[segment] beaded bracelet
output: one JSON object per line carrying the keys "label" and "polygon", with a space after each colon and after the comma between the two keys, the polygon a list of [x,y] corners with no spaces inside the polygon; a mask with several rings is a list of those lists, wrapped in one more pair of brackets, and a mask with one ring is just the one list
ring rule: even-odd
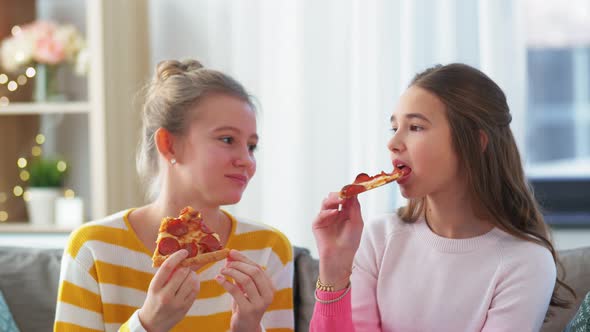
{"label": "beaded bracelet", "polygon": [[334,299],[330,300],[324,300],[320,299],[317,295],[317,288],[314,292],[314,297],[317,302],[324,304],[330,304],[339,301],[344,298],[351,289],[351,285],[349,282],[348,284],[345,291],[341,295]]}

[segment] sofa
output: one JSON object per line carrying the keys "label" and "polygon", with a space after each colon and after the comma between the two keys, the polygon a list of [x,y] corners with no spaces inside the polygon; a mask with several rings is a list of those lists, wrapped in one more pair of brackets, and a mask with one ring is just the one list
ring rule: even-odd
{"label": "sofa", "polygon": [[[8,247],[0,247],[0,289],[16,323],[21,332],[52,331],[62,250],[56,249],[43,249]],[[590,289],[590,247],[561,251],[560,255],[563,265],[560,269],[566,272],[566,281],[577,292],[578,297],[573,305],[568,309],[553,310],[552,315],[543,326],[542,332],[561,332],[576,312],[579,305],[584,296]],[[314,300],[313,294],[318,271],[318,261],[312,257],[307,249],[294,247],[294,264],[295,268],[294,293],[296,332],[307,331],[313,310]]]}

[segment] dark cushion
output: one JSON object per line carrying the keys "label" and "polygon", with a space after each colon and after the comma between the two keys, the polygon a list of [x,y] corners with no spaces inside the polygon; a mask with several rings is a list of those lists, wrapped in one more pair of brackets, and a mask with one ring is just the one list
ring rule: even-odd
{"label": "dark cushion", "polygon": [[56,305],[61,257],[63,250],[59,249],[4,248],[0,248],[0,289],[19,329],[24,332],[31,331],[52,331]]}
{"label": "dark cushion", "polygon": [[308,332],[315,301],[314,297],[315,285],[318,276],[319,262],[311,256],[309,250],[294,246],[294,267],[295,273],[293,289],[294,295],[295,332]]}

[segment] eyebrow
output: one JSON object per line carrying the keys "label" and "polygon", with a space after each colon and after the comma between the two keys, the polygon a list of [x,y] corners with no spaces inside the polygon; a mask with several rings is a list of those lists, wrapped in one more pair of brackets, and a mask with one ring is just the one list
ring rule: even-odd
{"label": "eyebrow", "polygon": [[[419,119],[423,120],[429,123],[431,123],[431,122],[427,117],[420,113],[407,113],[409,114],[405,114],[405,118],[410,119],[416,118]],[[390,122],[394,122],[395,118],[395,116],[393,115],[391,115],[390,120]]]}
{"label": "eyebrow", "polygon": [[[215,132],[226,131],[232,131],[237,133],[241,133],[241,130],[235,127],[231,126],[223,126],[213,130],[214,134]],[[259,136],[255,133],[248,138],[252,138],[258,140],[259,140]]]}

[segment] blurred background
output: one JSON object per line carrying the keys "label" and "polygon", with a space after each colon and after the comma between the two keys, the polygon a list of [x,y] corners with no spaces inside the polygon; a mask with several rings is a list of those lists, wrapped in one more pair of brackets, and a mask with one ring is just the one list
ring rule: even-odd
{"label": "blurred background", "polygon": [[[5,41],[15,37],[32,21],[51,21],[59,25],[72,25],[82,37],[76,40],[75,59],[64,59],[57,76],[58,98],[39,98],[41,61],[35,60],[15,72],[0,66],[0,240],[21,245],[63,245],[68,233],[80,223],[142,204],[144,196],[135,174],[135,150],[138,140],[141,99],[136,93],[149,79],[157,62],[166,59],[196,58],[208,67],[221,70],[237,78],[256,98],[259,105],[258,128],[261,139],[257,154],[258,171],[240,203],[226,208],[235,214],[272,225],[284,232],[295,245],[307,247],[315,253],[311,224],[325,195],[352,181],[358,172],[372,173],[392,170],[386,145],[389,136],[389,118],[397,99],[415,73],[438,63],[463,62],[481,69],[500,85],[507,96],[513,117],[512,125],[529,178],[542,205],[559,249],[590,245],[590,1],[524,0],[314,0],[148,0],[143,1],[87,0],[0,0],[0,38]],[[42,156],[52,156],[68,165],[59,189],[67,199],[54,212],[50,222],[33,223],[27,203],[35,197],[20,158],[33,162],[35,145],[42,150]],[[360,195],[365,220],[390,212],[404,204],[395,183]],[[27,46],[2,42],[1,56],[18,57]],[[76,210],[80,217],[67,219],[63,212]],[[38,69],[33,77],[25,75],[28,67]],[[24,74],[28,81],[17,81]]]}

